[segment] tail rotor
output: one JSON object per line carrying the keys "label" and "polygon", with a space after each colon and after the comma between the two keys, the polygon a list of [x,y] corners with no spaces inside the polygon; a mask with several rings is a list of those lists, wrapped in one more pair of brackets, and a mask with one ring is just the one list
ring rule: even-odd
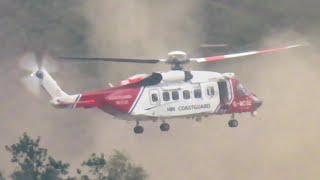
{"label": "tail rotor", "polygon": [[54,72],[56,71],[56,66],[51,62],[49,57],[47,56],[42,57],[38,57],[33,53],[26,53],[19,61],[19,67],[23,70],[29,73],[28,74],[28,75],[20,79],[25,88],[31,93],[36,96],[40,95],[42,79],[43,79],[43,71]]}

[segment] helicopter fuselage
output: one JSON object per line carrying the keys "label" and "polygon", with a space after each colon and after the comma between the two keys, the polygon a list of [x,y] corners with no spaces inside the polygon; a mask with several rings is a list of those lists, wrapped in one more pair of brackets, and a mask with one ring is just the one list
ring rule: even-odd
{"label": "helicopter fuselage", "polygon": [[[249,112],[253,113],[260,107],[262,102],[252,93],[245,89],[239,81],[233,77],[235,75],[231,73],[220,74],[222,73],[203,71],[191,71],[187,73],[180,71],[169,71],[162,74],[161,80],[156,76],[151,76],[142,78],[136,75],[134,77],[138,80],[130,79],[126,80],[127,84],[122,84],[115,87],[98,90],[76,95],[72,95],[74,99],[73,108],[98,108],[119,119],[140,121],[147,120],[167,119],[180,117],[193,118],[198,119],[204,116]],[[187,79],[185,77],[177,78],[172,78],[181,73],[193,75]]]}

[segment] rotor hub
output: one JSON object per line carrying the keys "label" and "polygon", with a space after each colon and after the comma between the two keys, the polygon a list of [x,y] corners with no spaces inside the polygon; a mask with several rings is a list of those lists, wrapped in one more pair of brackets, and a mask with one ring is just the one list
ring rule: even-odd
{"label": "rotor hub", "polygon": [[173,70],[181,70],[183,69],[182,65],[190,62],[190,60],[187,55],[187,53],[180,51],[173,51],[169,53],[168,54],[168,58],[166,62],[167,64],[171,64],[172,65],[171,68]]}
{"label": "rotor hub", "polygon": [[43,79],[43,72],[39,70],[38,70],[35,75],[36,75],[36,77],[40,78],[38,79]]}

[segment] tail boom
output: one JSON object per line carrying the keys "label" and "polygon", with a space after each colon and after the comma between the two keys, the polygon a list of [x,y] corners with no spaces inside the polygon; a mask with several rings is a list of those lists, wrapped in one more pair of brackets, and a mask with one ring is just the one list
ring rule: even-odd
{"label": "tail boom", "polygon": [[60,97],[53,98],[50,102],[51,105],[56,108],[75,108],[75,107],[81,96],[81,94],[76,94],[74,95],[68,95]]}
{"label": "tail boom", "polygon": [[97,107],[100,105],[97,105],[96,100],[92,99],[85,100],[81,99],[82,95],[83,94],[77,94],[73,95],[69,95],[61,97],[54,98],[50,101],[51,105],[55,107],[56,108],[90,108]]}
{"label": "tail boom", "polygon": [[52,98],[50,102],[51,105],[56,108],[74,108],[79,100],[81,96],[81,94],[69,95],[62,90],[57,83],[52,77],[46,70],[39,70],[32,75],[35,75],[40,81],[41,85],[48,93],[51,97]]}
{"label": "tail boom", "polygon": [[68,96],[68,94],[63,91],[59,86],[57,83],[46,70],[40,70],[35,73],[36,77],[40,79],[41,85],[49,94],[52,98],[62,97],[64,96]]}

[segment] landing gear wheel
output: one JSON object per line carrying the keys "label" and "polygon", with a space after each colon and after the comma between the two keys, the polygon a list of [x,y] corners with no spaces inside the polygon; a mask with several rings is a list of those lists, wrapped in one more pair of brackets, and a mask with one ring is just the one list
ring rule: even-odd
{"label": "landing gear wheel", "polygon": [[171,126],[167,123],[162,123],[160,126],[160,130],[163,131],[169,131],[170,127]]}
{"label": "landing gear wheel", "polygon": [[144,128],[141,126],[136,126],[134,129],[134,133],[136,134],[140,134],[144,132]]}
{"label": "landing gear wheel", "polygon": [[231,119],[228,123],[229,127],[233,128],[238,126],[238,121],[233,119],[232,121]]}

